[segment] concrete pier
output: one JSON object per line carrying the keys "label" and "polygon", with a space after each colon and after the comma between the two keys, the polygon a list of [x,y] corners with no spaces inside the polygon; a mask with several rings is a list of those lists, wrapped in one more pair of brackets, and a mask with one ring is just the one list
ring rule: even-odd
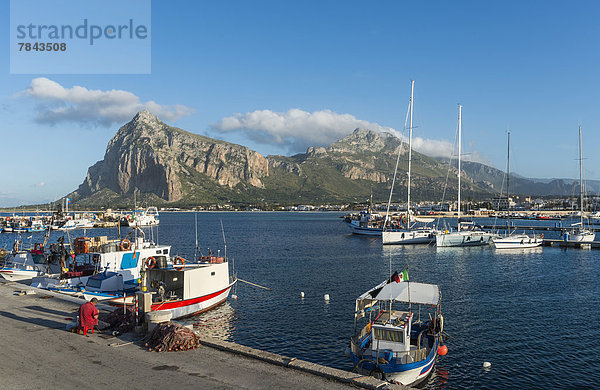
{"label": "concrete pier", "polygon": [[191,351],[158,353],[146,351],[141,345],[140,336],[129,334],[117,337],[96,333],[88,337],[66,331],[65,327],[76,315],[80,301],[64,300],[53,294],[46,294],[37,290],[31,294],[18,294],[31,288],[23,285],[0,280],[0,328],[2,332],[2,358],[0,364],[0,388],[20,389],[71,388],[91,389],[114,388],[143,389],[167,388],[254,389],[276,388],[295,389],[346,389],[350,387],[400,389],[405,387],[393,385],[368,377],[246,347],[236,344],[213,339],[204,339],[200,348]]}

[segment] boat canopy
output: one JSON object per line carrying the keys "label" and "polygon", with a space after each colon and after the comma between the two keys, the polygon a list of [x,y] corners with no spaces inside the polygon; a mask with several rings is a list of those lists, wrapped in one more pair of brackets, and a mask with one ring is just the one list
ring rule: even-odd
{"label": "boat canopy", "polygon": [[393,282],[386,281],[358,297],[356,301],[356,313],[362,312],[367,308],[372,306],[379,301],[389,301],[419,304],[439,305],[441,297],[438,285],[413,282]]}

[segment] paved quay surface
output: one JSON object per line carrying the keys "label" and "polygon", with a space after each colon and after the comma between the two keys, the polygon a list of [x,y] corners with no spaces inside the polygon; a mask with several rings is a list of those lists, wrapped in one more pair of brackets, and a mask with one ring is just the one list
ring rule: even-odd
{"label": "paved quay surface", "polygon": [[[70,388],[91,389],[114,388],[140,389],[168,388],[229,389],[344,389],[361,386],[339,382],[292,368],[272,364],[241,354],[228,352],[218,345],[208,346],[204,345],[192,351],[159,353],[147,351],[138,344],[124,344],[136,336],[111,337],[97,333],[87,337],[66,331],[65,326],[76,316],[77,304],[41,292],[21,296],[17,293],[30,288],[17,283],[8,283],[0,280],[0,322],[2,351],[0,359],[0,388],[21,389]],[[382,383],[371,378],[356,378],[370,388],[385,388]],[[251,350],[235,344],[234,348]]]}

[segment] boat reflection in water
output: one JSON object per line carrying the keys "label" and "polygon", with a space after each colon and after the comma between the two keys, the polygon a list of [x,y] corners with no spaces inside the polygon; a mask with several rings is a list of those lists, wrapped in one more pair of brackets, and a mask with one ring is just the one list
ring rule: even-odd
{"label": "boat reflection in water", "polygon": [[178,323],[185,325],[193,325],[195,332],[200,336],[207,336],[226,341],[232,341],[235,329],[235,325],[237,321],[235,311],[228,302],[227,302],[213,309],[195,316],[175,321]]}

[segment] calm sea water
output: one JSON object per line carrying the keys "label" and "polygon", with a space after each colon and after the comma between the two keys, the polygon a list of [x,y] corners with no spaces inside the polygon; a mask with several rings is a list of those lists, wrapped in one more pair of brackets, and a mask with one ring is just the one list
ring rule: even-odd
{"label": "calm sea water", "polygon": [[[380,239],[352,235],[337,213],[201,213],[197,214],[199,247],[224,250],[221,220],[227,242],[227,253],[239,278],[269,287],[270,292],[240,282],[235,293],[238,297],[217,309],[188,320],[201,330],[241,344],[346,370],[353,369],[344,352],[353,331],[354,298],[389,277],[390,258],[394,269],[402,269],[408,264],[410,280],[439,284],[442,292],[442,308],[445,318],[445,330],[453,337],[447,340],[449,354],[439,359],[435,373],[424,386],[430,388],[597,388],[600,381],[600,346],[598,342],[600,319],[600,251],[552,248],[514,251],[495,251],[490,248],[440,248],[425,246],[382,246]],[[171,244],[175,253],[191,258],[195,252],[194,213],[162,213],[158,241],[163,244]],[[13,235],[2,234],[0,246],[12,245]],[[88,231],[88,235],[115,234],[117,229]],[[490,370],[481,368],[484,360],[493,363]],[[323,298],[324,293],[331,295],[328,304]],[[302,290],[306,298],[299,298]]]}

